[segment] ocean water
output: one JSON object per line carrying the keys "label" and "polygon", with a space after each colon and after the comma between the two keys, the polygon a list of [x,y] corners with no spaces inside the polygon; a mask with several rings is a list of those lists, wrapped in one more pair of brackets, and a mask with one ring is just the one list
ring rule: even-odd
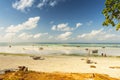
{"label": "ocean water", "polygon": [[120,48],[120,43],[33,43],[29,42],[25,42],[23,43],[0,43],[0,46],[7,46],[12,45],[16,46],[17,45],[25,45],[23,46],[27,45],[27,46],[29,45],[40,46],[38,45],[42,46],[40,45],[45,46],[62,46],[75,47],[79,47],[77,46],[82,47],[109,47]]}
{"label": "ocean water", "polygon": [[[120,56],[120,43],[10,43],[12,44],[8,43],[0,43],[0,52],[8,52],[13,53],[11,52],[16,53],[18,51],[20,53],[33,53],[42,54],[40,53],[45,54],[49,54],[54,53],[59,54],[63,53],[62,54],[66,53],[64,54],[74,54],[72,53],[77,54],[85,54],[88,52],[84,49],[89,48],[91,49],[91,47],[93,51],[94,49],[94,48],[98,50],[98,54],[104,53],[108,55],[115,55]],[[18,46],[30,46],[31,48],[24,50],[23,51],[24,47],[20,49],[19,48],[18,50]],[[43,50],[38,50],[39,47],[43,47],[42,46],[48,47],[51,49]],[[9,44],[10,45],[14,46],[14,48],[9,49],[8,46],[9,48]],[[57,49],[57,50],[55,49],[59,47],[64,47],[61,49]],[[66,49],[66,47],[70,47],[70,49]],[[16,45],[17,47],[15,47]],[[37,49],[34,49],[35,48]]]}
{"label": "ocean water", "polygon": [[43,45],[52,46],[60,46],[73,47],[109,47],[116,48],[120,48],[120,43],[32,43],[35,45],[41,45],[45,46]]}

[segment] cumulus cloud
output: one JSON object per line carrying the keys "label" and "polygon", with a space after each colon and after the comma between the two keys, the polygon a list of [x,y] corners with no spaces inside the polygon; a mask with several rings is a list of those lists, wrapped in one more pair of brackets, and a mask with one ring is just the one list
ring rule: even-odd
{"label": "cumulus cloud", "polygon": [[57,1],[53,0],[55,1],[52,1],[48,4],[53,7],[57,4]]}
{"label": "cumulus cloud", "polygon": [[19,0],[18,2],[18,0],[12,4],[12,7],[16,9],[21,11],[25,11],[26,7],[27,8],[33,7],[32,6],[34,2],[34,0]]}
{"label": "cumulus cloud", "polygon": [[119,38],[120,40],[120,36],[115,34],[111,34],[103,33],[105,34],[101,35],[101,39],[99,36],[98,39],[100,41],[109,40],[107,41],[111,40],[115,40]]}
{"label": "cumulus cloud", "polygon": [[54,25],[52,26],[51,30],[58,31],[71,31],[75,30],[81,26],[82,26],[82,23],[76,23],[76,26],[75,27],[71,27],[67,24],[69,23],[60,23],[62,24]]}
{"label": "cumulus cloud", "polygon": [[0,42],[9,42],[13,41],[16,36],[16,33],[3,33],[5,34],[0,34]]}
{"label": "cumulus cloud", "polygon": [[53,36],[49,36],[48,39],[53,39],[55,37]]}
{"label": "cumulus cloud", "polygon": [[53,25],[51,29],[52,30],[57,30],[57,26],[55,25]]}
{"label": "cumulus cloud", "polygon": [[53,25],[51,29],[53,30],[60,31],[71,31],[75,29],[70,27],[69,28],[68,23],[61,23],[63,24]]}
{"label": "cumulus cloud", "polygon": [[15,32],[15,33],[20,31],[23,30],[28,30],[32,29],[36,27],[38,22],[40,19],[40,17],[32,17],[34,18],[30,18],[25,22],[24,22],[21,24],[16,25],[12,25],[6,28],[8,29],[4,30],[7,32]]}
{"label": "cumulus cloud", "polygon": [[0,31],[4,30],[4,27],[0,27]]}
{"label": "cumulus cloud", "polygon": [[22,33],[20,34],[19,34],[18,38],[24,40],[33,39],[31,40],[42,38],[40,37],[45,36],[49,33],[42,33],[30,34],[26,33]]}
{"label": "cumulus cloud", "polygon": [[2,38],[8,39],[12,39],[16,34],[17,33],[6,33]]}
{"label": "cumulus cloud", "polygon": [[39,34],[35,34],[33,37],[33,38],[37,38],[35,39],[42,37],[40,36],[44,36],[48,34],[49,33],[37,33]]}
{"label": "cumulus cloud", "polygon": [[28,40],[28,39],[33,37],[33,35],[32,34],[22,33],[17,37],[24,40]]}
{"label": "cumulus cloud", "polygon": [[57,39],[64,40],[68,40],[72,34],[72,32],[66,32],[64,33],[63,33],[59,35],[58,35]]}
{"label": "cumulus cloud", "polygon": [[53,7],[57,5],[59,1],[60,2],[63,2],[65,0],[40,0],[40,2],[37,6],[38,8],[42,8],[48,6]]}
{"label": "cumulus cloud", "polygon": [[[12,3],[12,7],[15,9],[19,10],[23,12],[29,11],[32,6],[34,5],[35,1],[38,2],[36,0],[16,0],[16,1]],[[39,1],[37,5],[35,3],[35,7],[42,9],[42,8],[47,7],[53,7],[57,5],[58,3],[66,1],[64,0],[39,0],[40,2]]]}
{"label": "cumulus cloud", "polygon": [[96,35],[103,34],[102,31],[104,30],[102,29],[98,30],[93,30],[89,33],[81,34],[83,35],[78,35],[78,38],[82,38],[89,39],[94,38]]}
{"label": "cumulus cloud", "polygon": [[85,33],[77,36],[78,39],[87,40],[99,41],[103,41],[106,40],[107,41],[111,40],[115,40],[119,38],[120,38],[120,36],[115,34],[109,33],[104,31],[104,29],[101,29],[97,30],[93,30],[89,33]]}
{"label": "cumulus cloud", "polygon": [[80,27],[81,25],[82,27],[82,23],[76,23],[76,28]]}
{"label": "cumulus cloud", "polygon": [[32,37],[36,38],[40,38],[41,34],[39,33],[37,34],[36,34]]}

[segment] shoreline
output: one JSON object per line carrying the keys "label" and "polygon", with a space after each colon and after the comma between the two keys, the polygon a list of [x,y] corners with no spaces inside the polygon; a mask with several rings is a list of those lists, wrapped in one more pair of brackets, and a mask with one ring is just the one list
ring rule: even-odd
{"label": "shoreline", "polygon": [[41,54],[39,55],[46,54],[79,54],[84,55],[88,53],[89,52],[84,49],[89,49],[91,52],[90,51],[91,55],[93,50],[98,50],[98,53],[96,54],[101,55],[101,53],[104,53],[109,56],[120,56],[119,52],[120,54],[120,48],[106,47],[105,48],[99,47],[76,47],[62,46],[46,46],[48,45],[40,46],[36,46],[30,45],[32,46],[11,46],[13,47],[5,46],[0,46],[0,53],[13,53],[28,54]]}

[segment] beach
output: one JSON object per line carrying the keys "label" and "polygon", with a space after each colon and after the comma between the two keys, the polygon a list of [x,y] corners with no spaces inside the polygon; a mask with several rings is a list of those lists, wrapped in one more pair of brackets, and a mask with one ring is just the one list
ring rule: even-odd
{"label": "beach", "polygon": [[120,27],[120,0],[7,0],[0,0],[1,11],[0,18],[0,23],[1,21],[0,28],[0,80],[120,80],[120,31],[119,33]]}
{"label": "beach", "polygon": [[[4,70],[9,69],[17,69],[19,65],[20,66],[26,66],[31,71],[41,72],[52,73],[62,73],[60,74],[67,73],[76,73],[80,74],[82,73],[99,74],[107,75],[111,77],[120,79],[120,60],[119,55],[120,51],[119,47],[111,47],[111,44],[108,48],[108,46],[85,46],[87,45],[80,47],[82,46],[76,45],[72,46],[67,44],[49,44],[51,45],[45,44],[41,44],[43,45],[12,45],[11,47],[7,46],[0,46],[0,73],[2,74]],[[97,49],[97,53],[93,53],[92,51]],[[86,60],[90,60],[90,63],[86,63]],[[34,57],[38,57],[38,61],[37,59],[33,59]],[[105,56],[103,55],[102,57],[102,53],[107,55]],[[43,59],[39,59],[40,56]],[[89,57],[88,55],[89,52]],[[88,45],[90,45],[89,43]]]}
{"label": "beach", "polygon": [[[85,58],[86,60],[86,57],[70,56],[61,56],[49,55],[49,56],[47,55],[41,56],[45,58],[44,60],[33,60],[30,56],[26,56],[4,55],[0,55],[0,70],[9,69],[13,68],[14,69],[18,67],[19,66],[26,66],[30,69],[29,70],[40,72],[56,72],[73,73],[93,73],[106,74],[110,76],[111,77],[117,78],[120,79],[120,68],[109,68],[112,67],[120,67],[120,58],[112,57],[90,57],[90,61],[91,60],[94,62],[96,62],[96,64],[92,63],[91,64],[87,64]],[[95,68],[91,68],[90,66],[95,66]]]}

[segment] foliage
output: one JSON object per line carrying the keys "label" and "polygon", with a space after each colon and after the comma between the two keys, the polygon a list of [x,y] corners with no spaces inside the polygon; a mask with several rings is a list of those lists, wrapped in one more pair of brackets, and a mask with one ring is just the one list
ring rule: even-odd
{"label": "foliage", "polygon": [[105,8],[103,9],[102,14],[104,14],[105,18],[105,21],[103,22],[103,26],[107,26],[112,25],[113,27],[116,26],[116,30],[119,30],[120,28],[120,0],[106,0],[105,4]]}

